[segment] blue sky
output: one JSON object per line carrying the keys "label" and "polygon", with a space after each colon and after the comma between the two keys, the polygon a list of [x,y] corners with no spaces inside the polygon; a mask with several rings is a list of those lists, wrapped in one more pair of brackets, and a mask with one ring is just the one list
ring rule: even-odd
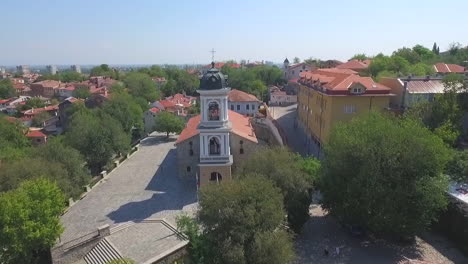
{"label": "blue sky", "polygon": [[284,0],[254,1],[234,0],[230,1],[178,0],[116,0],[112,1],[96,0],[1,0],[0,65],[35,64],[159,64],[172,63],[176,64],[207,63],[211,60],[210,48],[217,50],[216,60],[234,59],[282,61],[286,57],[334,59],[345,60],[357,53],[375,54],[379,52],[388,53],[402,46],[412,46],[419,43],[431,47],[435,40],[443,51],[452,42],[468,43],[467,0],[436,1],[432,0],[373,0],[344,1]]}

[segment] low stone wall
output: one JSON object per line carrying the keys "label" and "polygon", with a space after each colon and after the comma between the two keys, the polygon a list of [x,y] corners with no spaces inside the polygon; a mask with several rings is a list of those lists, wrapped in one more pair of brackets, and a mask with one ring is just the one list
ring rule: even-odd
{"label": "low stone wall", "polygon": [[253,118],[251,123],[257,137],[258,138],[266,142],[270,145],[278,145],[282,146],[285,144],[283,139],[278,129],[270,118]]}

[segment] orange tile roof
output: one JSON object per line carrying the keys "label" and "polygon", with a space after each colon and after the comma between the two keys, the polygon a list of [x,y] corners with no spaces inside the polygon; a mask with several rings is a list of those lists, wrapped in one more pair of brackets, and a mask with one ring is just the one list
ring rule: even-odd
{"label": "orange tile roof", "polygon": [[[241,66],[240,64],[234,63],[217,62],[214,67],[218,69],[221,69],[224,65],[228,64],[226,65],[232,68],[240,68]],[[210,64],[208,65],[206,65],[205,68],[210,68],[213,66]]]}
{"label": "orange tile roof", "polygon": [[46,135],[40,131],[38,130],[33,130],[35,131],[30,131],[27,135],[26,133],[26,137],[35,137],[33,138],[40,137],[46,137]]}
{"label": "orange tile roof", "polygon": [[358,60],[354,59],[356,60],[351,60],[347,62],[336,66],[336,68],[341,69],[361,70],[367,69],[369,65],[371,62],[371,60]]}
{"label": "orange tile roof", "polygon": [[321,71],[335,72],[340,73],[352,74],[356,74],[359,73],[355,71],[350,69],[331,68],[320,68],[322,69],[317,69]]}
{"label": "orange tile roof", "polygon": [[258,102],[260,101],[257,97],[253,95],[236,89],[233,89],[229,92],[228,99],[231,102]]}
{"label": "orange tile roof", "polygon": [[[250,124],[249,117],[242,115],[230,110],[228,110],[229,119],[232,125],[232,129],[231,132],[237,135],[256,143],[258,143],[258,141],[253,128]],[[201,115],[198,115],[191,118],[186,125],[185,129],[181,133],[177,139],[176,144],[184,141],[190,138],[199,134],[198,127],[201,120]]]}
{"label": "orange tile roof", "polygon": [[366,93],[379,92],[389,93],[390,88],[378,83],[374,82],[371,77],[363,77],[355,74],[351,74],[333,71],[323,70],[325,69],[320,69],[315,71],[311,72],[302,73],[300,81],[303,83],[320,82],[321,86],[322,87],[329,91],[348,91],[349,87],[356,83],[360,84],[366,88]]}
{"label": "orange tile roof", "polygon": [[[462,66],[454,64],[437,63],[435,64],[434,65],[435,71],[438,73],[463,73],[465,72],[465,68]],[[466,72],[468,72],[467,70]]]}
{"label": "orange tile roof", "polygon": [[159,108],[155,107],[151,108],[150,107],[149,111],[155,113],[159,112],[161,110]]}

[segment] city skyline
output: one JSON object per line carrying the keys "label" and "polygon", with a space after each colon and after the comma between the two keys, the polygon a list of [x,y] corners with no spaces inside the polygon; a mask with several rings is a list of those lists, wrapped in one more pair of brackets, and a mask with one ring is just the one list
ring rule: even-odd
{"label": "city skyline", "polygon": [[294,57],[345,60],[358,53],[374,55],[380,52],[387,54],[404,46],[411,47],[419,43],[430,48],[435,41],[445,51],[451,42],[459,42],[466,46],[466,38],[452,25],[463,25],[463,10],[468,9],[468,3],[464,1],[452,1],[451,6],[442,6],[434,1],[387,1],[379,3],[378,7],[371,1],[361,1],[359,5],[342,1],[330,3],[314,3],[307,1],[269,1],[267,6],[261,2],[238,1],[234,3],[226,1],[199,3],[184,1],[163,4],[150,1],[140,1],[130,3],[122,1],[96,3],[88,0],[77,2],[45,1],[24,1],[20,4],[8,0],[2,5],[8,12],[3,15],[3,21],[8,24],[0,38],[4,52],[0,58],[0,65],[10,66],[23,64],[36,65],[92,65],[104,63],[116,65],[143,64],[204,64],[211,61],[211,48],[216,50],[215,60],[220,61],[231,59],[257,61],[265,60],[281,63],[287,56],[291,61]]}

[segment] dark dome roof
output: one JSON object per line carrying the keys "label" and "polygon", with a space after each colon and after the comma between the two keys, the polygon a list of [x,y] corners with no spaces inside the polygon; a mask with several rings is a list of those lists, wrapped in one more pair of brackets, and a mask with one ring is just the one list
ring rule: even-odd
{"label": "dark dome roof", "polygon": [[199,91],[200,90],[213,90],[227,88],[227,75],[222,74],[219,70],[213,67],[214,68],[209,69],[208,72],[203,75],[200,81]]}
{"label": "dark dome roof", "polygon": [[289,60],[286,58],[284,61],[284,63],[289,63]]}

